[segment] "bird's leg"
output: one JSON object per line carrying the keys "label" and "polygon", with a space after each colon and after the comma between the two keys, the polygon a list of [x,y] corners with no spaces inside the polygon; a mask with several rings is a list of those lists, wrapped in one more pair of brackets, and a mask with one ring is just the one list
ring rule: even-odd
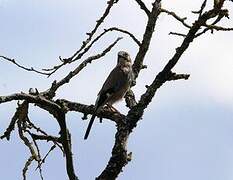
{"label": "bird's leg", "polygon": [[[120,115],[120,112],[115,108],[111,105],[107,103],[105,104],[107,105],[102,108],[106,108],[107,111],[107,109],[115,113],[119,113]],[[99,122],[102,123],[102,119],[104,118],[100,117],[99,118]]]}
{"label": "bird's leg", "polygon": [[[103,118],[100,116],[98,116],[100,124],[101,122],[102,124]],[[99,109],[98,108],[97,113],[101,112],[101,109]]]}
{"label": "bird's leg", "polygon": [[115,112],[120,114],[120,112],[115,108],[111,105],[107,103],[106,105],[108,106],[111,111]]}

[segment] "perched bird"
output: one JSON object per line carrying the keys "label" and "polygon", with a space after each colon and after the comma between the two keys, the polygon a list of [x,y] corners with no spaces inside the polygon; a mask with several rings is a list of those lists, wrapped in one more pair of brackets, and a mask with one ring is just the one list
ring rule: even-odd
{"label": "perched bird", "polygon": [[95,118],[98,111],[100,109],[105,105],[106,105],[114,109],[112,106],[114,103],[122,99],[130,87],[131,84],[133,80],[133,77],[132,64],[130,56],[127,52],[123,51],[119,51],[121,52],[118,52],[118,58],[116,67],[113,69],[107,78],[98,94],[98,96],[95,105],[95,109],[93,114],[88,125],[84,138],[85,139],[87,139]]}

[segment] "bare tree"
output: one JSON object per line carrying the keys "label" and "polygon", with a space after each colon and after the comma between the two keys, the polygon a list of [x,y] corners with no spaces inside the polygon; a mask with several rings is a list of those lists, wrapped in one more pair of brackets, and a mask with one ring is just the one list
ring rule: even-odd
{"label": "bare tree", "polygon": [[[17,128],[19,136],[30,151],[30,156],[26,162],[23,171],[23,178],[26,179],[26,172],[33,161],[37,162],[39,171],[42,172],[42,165],[49,154],[55,148],[59,148],[64,154],[66,158],[66,166],[67,174],[70,180],[74,180],[78,179],[73,163],[71,134],[70,134],[66,124],[66,113],[73,111],[84,114],[83,119],[87,119],[87,115],[94,113],[94,106],[69,101],[65,99],[56,99],[56,91],[65,84],[69,83],[71,79],[78,75],[89,64],[103,57],[112,50],[122,38],[118,38],[98,54],[89,57],[83,60],[83,56],[92,48],[92,46],[108,33],[113,31],[122,33],[122,35],[130,37],[132,41],[136,43],[139,49],[135,49],[136,55],[133,65],[133,70],[135,79],[132,86],[136,86],[137,79],[140,74],[141,70],[146,68],[143,62],[150,46],[158,18],[163,13],[169,15],[174,18],[183,25],[188,33],[171,32],[172,35],[180,36],[183,40],[165,66],[154,78],[153,82],[147,86],[147,90],[143,93],[138,101],[135,98],[133,90],[129,90],[124,98],[129,109],[127,114],[114,113],[105,107],[96,115],[101,119],[105,118],[110,120],[116,124],[117,131],[115,135],[114,145],[112,149],[112,154],[106,166],[96,179],[101,180],[109,180],[116,179],[123,169],[131,159],[131,154],[127,150],[127,141],[133,129],[137,127],[137,123],[143,118],[143,113],[154,97],[158,89],[164,84],[169,81],[184,79],[185,80],[189,79],[190,74],[178,74],[172,70],[179,60],[185,51],[193,41],[207,32],[222,31],[232,31],[233,28],[223,27],[218,25],[223,18],[229,18],[228,11],[223,5],[227,0],[214,0],[212,9],[207,9],[206,4],[208,0],[204,0],[199,10],[193,12],[197,17],[193,24],[188,24],[185,17],[181,17],[176,13],[161,7],[161,0],[155,0],[151,7],[147,7],[142,0],[135,0],[147,17],[147,22],[145,27],[145,31],[141,39],[138,38],[133,34],[127,30],[116,27],[105,28],[102,33],[98,34],[97,33],[106,18],[111,15],[111,11],[114,6],[120,0],[109,0],[105,10],[102,15],[97,21],[93,29],[87,33],[87,38],[83,41],[81,46],[74,54],[67,58],[59,58],[60,63],[51,68],[39,70],[23,66],[14,59],[1,55],[0,58],[9,62],[27,71],[31,71],[49,77],[67,65],[75,62],[82,61],[77,68],[70,72],[62,80],[54,80],[49,88],[41,92],[36,89],[29,89],[29,92],[22,92],[16,93],[6,96],[0,96],[0,104],[12,101],[17,101],[17,107],[15,113],[11,119],[9,125],[1,138],[9,140],[12,131]],[[59,125],[60,129],[58,137],[52,136],[34,124],[32,119],[29,119],[28,113],[30,109],[30,104],[33,104],[46,111],[54,117]],[[53,142],[53,145],[43,159],[37,141]],[[41,173],[41,180],[43,178]]]}

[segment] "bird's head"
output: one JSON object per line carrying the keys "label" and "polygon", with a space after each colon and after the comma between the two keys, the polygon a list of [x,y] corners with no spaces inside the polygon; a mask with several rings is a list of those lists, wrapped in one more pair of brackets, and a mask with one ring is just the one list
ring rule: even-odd
{"label": "bird's head", "polygon": [[129,53],[128,53],[124,51],[119,51],[118,54],[118,65],[120,66],[127,67],[131,67],[132,63]]}

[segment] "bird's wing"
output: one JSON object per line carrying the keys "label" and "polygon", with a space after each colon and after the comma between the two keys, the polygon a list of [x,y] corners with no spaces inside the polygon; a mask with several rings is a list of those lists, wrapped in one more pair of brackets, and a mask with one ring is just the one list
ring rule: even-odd
{"label": "bird's wing", "polygon": [[110,90],[114,92],[118,91],[123,86],[128,82],[128,74],[123,72],[120,67],[119,68],[118,66],[113,69],[104,83],[101,90],[99,91],[101,92],[105,92]]}
{"label": "bird's wing", "polygon": [[111,72],[104,83],[98,95],[98,97],[96,103],[96,108],[100,107],[110,95],[118,91],[128,82],[129,76],[129,75],[125,73],[117,66]]}

